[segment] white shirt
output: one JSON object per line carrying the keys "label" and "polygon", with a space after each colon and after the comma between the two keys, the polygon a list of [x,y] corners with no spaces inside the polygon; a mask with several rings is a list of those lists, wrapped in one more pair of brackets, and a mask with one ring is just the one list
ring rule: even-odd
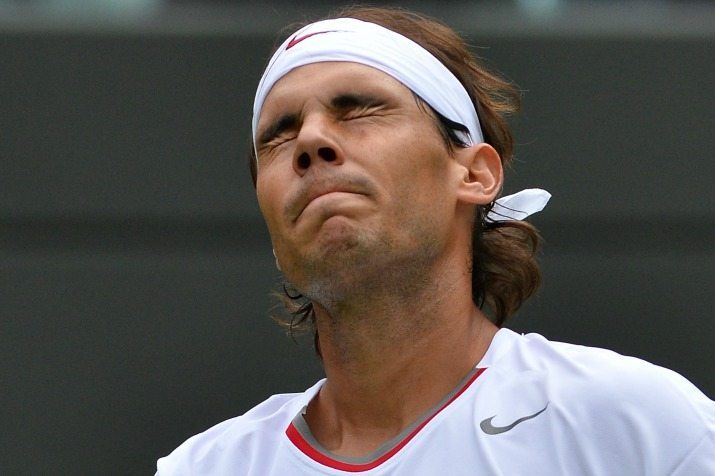
{"label": "white shirt", "polygon": [[643,361],[605,350],[548,341],[538,334],[519,335],[507,329],[499,330],[480,364],[445,399],[401,434],[365,458],[346,458],[331,454],[313,439],[300,413],[323,385],[323,379],[303,393],[274,395],[241,416],[223,422],[187,440],[167,457],[159,459],[157,475],[252,475],[261,476],[340,475],[446,475],[664,475],[715,476],[715,403],[679,374]]}

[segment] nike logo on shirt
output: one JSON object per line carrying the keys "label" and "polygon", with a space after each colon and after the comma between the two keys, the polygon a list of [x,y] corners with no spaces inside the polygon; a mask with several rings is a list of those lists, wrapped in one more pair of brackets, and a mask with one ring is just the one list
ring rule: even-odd
{"label": "nike logo on shirt", "polygon": [[512,429],[519,424],[525,421],[535,418],[546,410],[548,406],[548,402],[545,407],[537,412],[531,415],[526,416],[518,419],[509,425],[505,426],[494,426],[491,421],[497,416],[495,415],[484,420],[480,423],[480,427],[485,434],[493,435],[500,434],[508,431]]}

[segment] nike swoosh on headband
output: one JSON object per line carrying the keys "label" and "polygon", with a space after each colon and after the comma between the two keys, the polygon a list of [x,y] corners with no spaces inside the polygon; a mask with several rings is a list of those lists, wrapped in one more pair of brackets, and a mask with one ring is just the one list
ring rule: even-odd
{"label": "nike swoosh on headband", "polygon": [[536,417],[545,411],[548,407],[548,402],[545,407],[537,412],[531,415],[526,416],[518,419],[509,425],[505,426],[494,426],[491,421],[497,416],[495,415],[484,420],[480,423],[480,427],[483,432],[490,435],[495,435],[503,433],[508,431],[512,429],[519,424],[525,421],[532,419]]}
{"label": "nike swoosh on headband", "polygon": [[313,36],[321,34],[328,33],[336,32],[338,30],[327,30],[325,31],[320,31],[307,34],[300,37],[294,36],[288,43],[285,49],[285,51],[295,46],[301,42]]}

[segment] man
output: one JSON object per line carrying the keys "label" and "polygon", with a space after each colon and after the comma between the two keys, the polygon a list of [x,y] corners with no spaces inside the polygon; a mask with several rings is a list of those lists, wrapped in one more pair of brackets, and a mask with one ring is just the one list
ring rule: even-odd
{"label": "man", "polygon": [[350,9],[335,19],[310,24],[289,36],[272,57],[257,90],[253,119],[254,173],[259,204],[272,238],[277,264],[297,293],[286,296],[296,325],[313,329],[327,377],[302,394],[275,395],[245,414],[196,435],[158,463],[158,474],[334,475],[356,473],[373,475],[574,474],[715,474],[715,404],[679,375],[648,363],[602,350],[551,342],[537,335],[520,336],[500,326],[538,286],[539,276],[534,257],[539,235],[521,219],[545,206],[549,194],[534,189],[495,202],[503,185],[503,168],[511,158],[511,136],[503,119],[514,93],[505,82],[485,72],[471,57],[463,41],[447,27],[413,14],[385,9]]}

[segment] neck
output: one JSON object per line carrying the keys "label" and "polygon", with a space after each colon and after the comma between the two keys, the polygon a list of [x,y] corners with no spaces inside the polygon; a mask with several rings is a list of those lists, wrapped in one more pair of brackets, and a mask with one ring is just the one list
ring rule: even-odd
{"label": "neck", "polygon": [[368,453],[399,433],[453,390],[483,356],[497,329],[473,304],[471,298],[471,277],[467,267],[456,272],[454,267],[446,266],[437,279],[430,280],[429,285],[412,282],[408,293],[403,283],[398,289],[397,280],[386,280],[378,286],[370,286],[369,295],[355,291],[350,298],[327,308],[315,303],[317,329],[327,380],[320,393],[309,406],[306,419],[315,437],[328,449],[346,456],[360,456]]}

